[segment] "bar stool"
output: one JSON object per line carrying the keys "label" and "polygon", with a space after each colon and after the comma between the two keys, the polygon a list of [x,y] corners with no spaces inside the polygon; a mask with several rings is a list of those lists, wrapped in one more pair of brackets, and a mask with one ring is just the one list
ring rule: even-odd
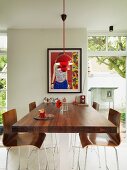
{"label": "bar stool", "polygon": [[[71,141],[70,148],[72,144],[72,140],[74,137],[74,145],[73,148],[74,146],[73,151],[73,156],[72,167],[74,167],[74,160],[75,154],[75,150],[74,150],[76,146],[77,134],[79,133],[76,133],[72,136],[71,134]],[[97,102],[93,102],[92,106],[95,110],[99,111],[99,104]],[[99,167],[101,167],[100,162],[100,156],[98,146],[97,148],[97,153],[99,160]],[[80,146],[76,147],[79,148],[80,151]],[[91,147],[91,149],[92,149],[92,148]]]}
{"label": "bar stool", "polygon": [[[53,134],[51,132],[51,144],[52,146],[50,147],[54,148],[54,152],[55,150],[56,148],[58,152],[58,144],[56,134],[57,133]],[[36,102],[34,101],[30,103],[29,104],[29,112],[30,112],[34,109],[36,108]],[[55,139],[55,147],[54,144],[54,137]]]}
{"label": "bar stool", "polygon": [[[53,156],[54,170],[55,168],[55,156],[54,153],[56,148],[58,153],[58,146],[57,142],[58,144],[56,134],[53,134],[51,132],[51,146],[46,146],[45,141],[44,144],[44,149],[51,149],[49,148],[53,149]],[[36,107],[36,102],[34,101],[30,103],[29,104],[29,112],[33,111]],[[47,164],[49,170],[49,162],[47,157]],[[53,140],[55,137],[55,147],[53,144],[54,140]],[[54,135],[54,137],[52,136]],[[46,151],[45,152],[46,154]]]}
{"label": "bar stool", "polygon": [[[44,133],[20,133],[12,132],[12,125],[17,122],[17,116],[16,109],[13,109],[8,111],[4,113],[3,112],[2,118],[3,116],[3,125],[4,129],[3,138],[3,144],[7,149],[6,166],[6,170],[8,169],[8,158],[9,152],[12,147],[19,147],[19,167],[18,167],[20,170],[20,147],[23,146],[31,145],[37,147],[35,148],[40,148],[42,145],[46,136],[46,134]],[[31,153],[29,153],[27,162],[29,159],[29,157]],[[39,152],[38,153],[38,163],[39,161]],[[39,170],[40,170],[40,163],[39,165]],[[37,150],[39,151],[39,149]]]}
{"label": "bar stool", "polygon": [[106,169],[108,169],[107,163],[106,152],[106,147],[108,147],[109,146],[114,148],[115,150],[117,166],[117,170],[119,170],[119,166],[118,155],[116,147],[117,146],[119,145],[121,141],[120,134],[120,113],[117,111],[110,108],[109,110],[109,114],[108,119],[110,121],[115,125],[117,126],[118,132],[116,133],[89,133],[91,134],[81,133],[79,134],[81,143],[83,148],[86,147],[86,151],[85,164],[85,170],[86,168],[87,154],[87,150],[89,145],[96,146],[104,146],[105,157]]}

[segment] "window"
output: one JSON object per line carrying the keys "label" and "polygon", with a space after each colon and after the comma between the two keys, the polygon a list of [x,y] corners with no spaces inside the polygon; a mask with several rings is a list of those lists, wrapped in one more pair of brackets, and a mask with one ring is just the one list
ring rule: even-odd
{"label": "window", "polygon": [[99,51],[126,51],[126,36],[88,36],[88,51],[94,52]]}
{"label": "window", "polygon": [[121,35],[115,36],[111,36],[107,35],[103,36],[102,35],[100,36],[96,35],[98,36],[88,36],[88,58],[89,64],[88,66],[89,76],[91,72],[95,74],[106,71],[107,72],[113,73],[114,72],[118,73],[121,77],[126,78],[126,65],[127,47],[126,49],[127,37],[125,36],[119,36]]}
{"label": "window", "polygon": [[89,36],[88,39],[88,50],[91,51],[105,51],[106,49],[106,37],[104,36]]}
{"label": "window", "polygon": [[7,36],[5,35],[1,35],[0,33],[0,125],[2,122],[2,113],[6,111],[7,107]]}
{"label": "window", "polygon": [[[107,116],[108,111],[110,107],[120,111],[121,115],[121,122],[122,126],[121,131],[125,133],[126,109],[126,72],[127,50],[127,36],[123,34],[121,35],[115,34],[117,35],[106,34],[102,35],[100,34],[96,35],[92,34],[89,34],[88,39],[88,90],[92,88],[95,89],[94,92],[89,91],[91,92],[88,93],[89,99],[88,99],[91,103],[91,105],[93,101],[99,102],[100,106],[101,113]],[[108,89],[113,89],[113,91],[112,91]],[[107,88],[107,91],[104,90]],[[103,97],[106,96],[106,99]]]}
{"label": "window", "polygon": [[117,36],[111,37],[112,36],[108,37],[108,51],[126,51],[126,37],[124,36]]}

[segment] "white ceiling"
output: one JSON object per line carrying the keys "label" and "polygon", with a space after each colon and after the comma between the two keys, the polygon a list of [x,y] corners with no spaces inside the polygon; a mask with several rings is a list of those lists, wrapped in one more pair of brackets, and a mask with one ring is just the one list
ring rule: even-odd
{"label": "white ceiling", "polygon": [[[115,31],[120,31],[127,30],[127,0],[66,0],[66,15],[67,13],[66,27],[71,28],[85,28],[85,27],[89,30],[93,30],[97,31],[98,30],[107,31],[110,25],[113,25]],[[63,0],[0,0],[0,30],[6,30],[9,28],[62,28],[62,21],[60,17],[62,13],[62,6]]]}

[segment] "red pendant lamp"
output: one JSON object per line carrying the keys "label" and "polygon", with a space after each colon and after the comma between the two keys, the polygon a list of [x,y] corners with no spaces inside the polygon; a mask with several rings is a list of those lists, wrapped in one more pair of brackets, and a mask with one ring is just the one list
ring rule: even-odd
{"label": "red pendant lamp", "polygon": [[58,69],[61,69],[61,71],[66,72],[68,69],[69,71],[70,65],[72,65],[71,61],[72,59],[65,51],[65,21],[67,17],[67,15],[65,13],[65,0],[63,0],[63,15],[62,13],[61,18],[63,22],[63,52],[59,54],[56,61],[57,65],[59,65]]}

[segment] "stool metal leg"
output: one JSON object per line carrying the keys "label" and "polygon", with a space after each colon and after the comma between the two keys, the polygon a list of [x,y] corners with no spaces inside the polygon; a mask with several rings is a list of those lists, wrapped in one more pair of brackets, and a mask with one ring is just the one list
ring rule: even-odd
{"label": "stool metal leg", "polygon": [[74,141],[73,146],[77,145],[76,144],[76,132],[74,135]]}
{"label": "stool metal leg", "polygon": [[117,170],[119,170],[119,163],[117,150],[114,146],[114,148],[116,156],[117,168]]}
{"label": "stool metal leg", "polygon": [[100,155],[99,151],[99,147],[97,145],[97,152],[99,153],[97,153],[99,161],[99,168],[101,168]]}
{"label": "stool metal leg", "polygon": [[18,170],[20,170],[20,146],[18,150],[19,150],[19,165]]}
{"label": "stool metal leg", "polygon": [[71,151],[72,141],[72,134],[70,132],[69,137],[69,151]]}
{"label": "stool metal leg", "polygon": [[53,155],[54,168],[55,170],[55,156],[54,158],[55,154],[54,156],[55,152],[55,148],[53,146],[53,134],[51,134],[52,145]]}
{"label": "stool metal leg", "polygon": [[[8,149],[7,147],[7,151],[6,164],[6,170],[8,170],[8,160],[9,152],[11,148],[10,146]],[[18,170],[20,170],[20,146],[18,150],[19,152],[19,163]]]}
{"label": "stool metal leg", "polygon": [[54,136],[55,134],[55,143],[56,141],[55,147],[57,150],[57,154],[59,152],[58,143],[57,134],[55,132]]}
{"label": "stool metal leg", "polygon": [[9,152],[11,148],[12,147],[8,148],[7,149],[6,163],[6,170],[8,170],[8,158]]}
{"label": "stool metal leg", "polygon": [[30,146],[28,146],[28,150],[27,163],[26,170],[28,170],[28,164],[31,153],[30,152]]}
{"label": "stool metal leg", "polygon": [[58,149],[58,145],[56,133],[54,134],[55,140],[55,147],[53,141],[54,141],[53,138],[53,134],[51,132],[51,139],[53,151],[54,153],[57,148],[57,153],[59,150]]}
{"label": "stool metal leg", "polygon": [[75,152],[73,150],[73,154],[72,163],[72,170],[74,168],[74,164]]}
{"label": "stool metal leg", "polygon": [[106,149],[104,145],[104,150],[105,158],[105,162],[106,170],[109,170],[107,163],[107,162]]}
{"label": "stool metal leg", "polygon": [[80,148],[79,146],[78,158],[77,166],[77,170],[78,170],[79,167],[79,170],[80,170],[79,158],[80,156]]}
{"label": "stool metal leg", "polygon": [[46,157],[46,163],[47,161],[46,168],[46,170],[49,169],[47,170],[51,170],[49,168],[49,163],[47,153],[46,148],[44,143],[44,149]]}
{"label": "stool metal leg", "polygon": [[[74,140],[72,148],[73,148],[73,157],[72,166],[72,170],[74,167],[74,160],[75,154],[75,150],[76,144],[75,146],[76,142],[76,132],[74,135]],[[73,136],[72,135],[72,137],[73,137]]]}
{"label": "stool metal leg", "polygon": [[55,150],[53,144],[53,134],[51,132],[51,143],[53,151],[54,153]]}
{"label": "stool metal leg", "polygon": [[40,165],[40,160],[39,153],[39,149],[37,149],[38,155],[38,164],[39,170],[40,170],[41,166]]}
{"label": "stool metal leg", "polygon": [[27,161],[26,170],[30,169],[28,167],[29,160],[31,155],[33,151],[37,151],[37,149],[39,148],[35,147],[31,150],[31,148],[30,150],[31,146],[28,146],[28,150]]}
{"label": "stool metal leg", "polygon": [[86,166],[87,156],[88,150],[88,146],[86,146],[86,150],[85,161],[84,170],[86,170]]}

